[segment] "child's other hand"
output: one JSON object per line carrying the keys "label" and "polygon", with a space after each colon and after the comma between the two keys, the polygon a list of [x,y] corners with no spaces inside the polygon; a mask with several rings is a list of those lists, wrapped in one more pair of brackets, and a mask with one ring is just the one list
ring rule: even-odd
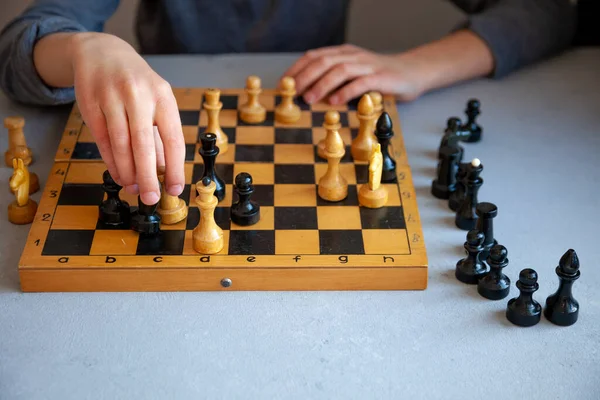
{"label": "child's other hand", "polygon": [[166,166],[165,184],[168,193],[175,196],[181,194],[185,183],[184,172],[185,144],[177,104],[169,84],[154,72],[142,57],[128,44],[115,36],[99,33],[81,33],[73,42],[73,65],[76,96],[82,115],[96,141],[102,157],[112,177],[131,194],[139,193],[143,204],[155,204],[160,199],[160,189],[157,173],[157,166]]}
{"label": "child's other hand", "polygon": [[384,94],[394,95],[398,100],[405,101],[413,100],[424,92],[424,83],[425,75],[420,62],[415,58],[411,58],[408,54],[386,55],[376,53],[351,45],[345,45],[329,47],[308,51],[289,68],[284,75],[290,76],[296,79],[296,87],[298,94],[302,96],[307,103],[313,103],[326,99],[332,104],[341,104],[372,90],[379,91]]}

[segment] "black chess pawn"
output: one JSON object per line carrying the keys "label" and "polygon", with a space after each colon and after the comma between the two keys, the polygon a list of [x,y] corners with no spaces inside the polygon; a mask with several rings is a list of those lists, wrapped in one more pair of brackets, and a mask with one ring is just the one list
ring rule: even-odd
{"label": "black chess pawn", "polygon": [[254,187],[252,182],[252,178],[250,174],[243,172],[236,176],[235,181],[235,190],[238,195],[238,201],[233,203],[231,209],[231,221],[238,225],[245,226],[256,224],[260,219],[260,205],[250,199],[251,196],[254,191]]}
{"label": "black chess pawn", "polygon": [[537,301],[533,299],[533,293],[538,290],[539,286],[537,282],[538,276],[535,270],[531,269],[523,269],[519,275],[519,279],[516,285],[520,292],[518,297],[510,299],[507,304],[506,317],[510,322],[516,325],[526,327],[532,326],[538,323],[541,317],[541,306]]}
{"label": "black chess pawn", "polygon": [[478,217],[476,225],[476,229],[480,231],[485,235],[485,239],[483,243],[483,249],[481,256],[482,260],[486,260],[492,247],[498,244],[497,240],[494,238],[493,219],[497,216],[498,210],[495,204],[488,202],[482,202],[477,204],[476,209],[476,213]]}
{"label": "black chess pawn", "polygon": [[390,141],[394,134],[393,130],[392,121],[389,115],[386,111],[383,111],[377,121],[375,133],[378,140],[381,146],[381,151],[383,159],[382,168],[382,183],[392,183],[397,181],[396,172],[396,161],[391,156],[389,152],[389,147]]}
{"label": "black chess pawn", "polygon": [[487,262],[490,268],[489,273],[479,280],[478,285],[478,293],[485,298],[492,300],[499,300],[504,298],[509,294],[510,288],[510,280],[502,271],[509,263],[507,256],[507,249],[501,245],[495,245],[491,250]]}
{"label": "black chess pawn", "polygon": [[470,230],[475,228],[478,217],[476,213],[476,207],[478,203],[478,192],[483,183],[483,179],[479,176],[484,168],[479,159],[474,159],[467,167],[467,172],[464,180],[465,188],[465,193],[464,198],[456,212],[455,224],[459,229],[466,230]]}
{"label": "black chess pawn", "polygon": [[99,206],[99,219],[103,224],[114,226],[126,225],[129,223],[131,214],[129,204],[119,198],[119,192],[123,188],[114,181],[108,170],[103,173],[103,183],[102,187],[107,197]]}
{"label": "black chess pawn", "polygon": [[458,148],[460,152],[459,161],[460,163],[462,161],[464,153],[464,148],[459,145],[458,143],[465,138],[468,132],[461,130],[461,120],[456,117],[450,117],[447,121],[447,126],[445,130],[439,146],[438,158],[441,158],[441,152],[442,148],[447,147],[454,147]]}
{"label": "black chess pawn", "polygon": [[572,287],[575,281],[580,277],[579,262],[577,254],[573,249],[569,249],[561,258],[555,271],[559,279],[559,287],[555,293],[547,297],[544,312],[546,319],[555,324],[561,326],[569,326],[574,324],[578,320],[579,304],[572,294]]}
{"label": "black chess pawn", "polygon": [[205,177],[209,177],[216,185],[216,189],[214,193],[220,203],[224,198],[226,193],[226,188],[225,183],[217,174],[215,166],[216,157],[217,157],[220,151],[218,146],[216,146],[217,136],[213,133],[203,133],[200,137],[201,145],[199,152],[203,160],[204,170],[200,180]]}
{"label": "black chess pawn", "polygon": [[464,199],[466,190],[465,179],[467,175],[467,167],[470,163],[459,163],[458,171],[456,175],[456,186],[455,191],[450,194],[449,201],[448,205],[451,210],[455,212],[459,209],[461,204]]}
{"label": "black chess pawn", "polygon": [[138,209],[132,213],[131,222],[131,228],[138,233],[148,235],[154,235],[160,233],[160,223],[161,219],[159,214],[156,211],[159,202],[153,205],[147,205],[142,202],[140,196],[138,196]]}
{"label": "black chess pawn", "polygon": [[465,112],[467,116],[467,122],[463,125],[462,130],[470,132],[469,137],[464,140],[471,143],[480,141],[482,134],[482,130],[481,126],[476,123],[477,116],[481,113],[480,108],[481,105],[479,100],[475,99],[470,99],[467,104]]}
{"label": "black chess pawn", "polygon": [[489,272],[487,265],[481,261],[480,256],[483,249],[483,244],[485,237],[483,233],[477,230],[472,230],[468,232],[464,246],[468,256],[462,259],[456,264],[455,275],[458,280],[464,283],[471,284],[475,284]]}
{"label": "black chess pawn", "polygon": [[441,149],[441,158],[438,163],[436,179],[432,183],[431,192],[437,199],[449,199],[451,193],[456,190],[456,177],[458,169],[458,163],[459,151],[457,148],[449,147],[445,147]]}

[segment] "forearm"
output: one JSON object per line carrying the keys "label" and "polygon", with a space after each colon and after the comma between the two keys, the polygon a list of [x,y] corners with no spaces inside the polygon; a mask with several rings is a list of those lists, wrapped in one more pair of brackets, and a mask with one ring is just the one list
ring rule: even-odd
{"label": "forearm", "polygon": [[55,33],[42,38],[34,47],[33,55],[34,65],[39,75],[46,85],[57,88],[61,88],[72,87],[74,82],[73,63],[73,50],[75,35],[81,35],[81,33]]}
{"label": "forearm", "polygon": [[422,91],[425,92],[443,87],[459,82],[489,75],[494,70],[494,61],[492,53],[484,41],[471,31],[465,30],[459,30],[439,40],[428,43],[398,55],[399,61],[414,64],[420,71]]}

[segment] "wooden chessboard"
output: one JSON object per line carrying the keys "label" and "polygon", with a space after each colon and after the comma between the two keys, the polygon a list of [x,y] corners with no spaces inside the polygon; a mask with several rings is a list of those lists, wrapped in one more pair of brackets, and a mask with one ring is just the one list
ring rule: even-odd
{"label": "wooden chessboard", "polygon": [[[161,225],[161,233],[155,238],[142,237],[132,230],[116,230],[98,223],[98,206],[104,198],[102,175],[105,168],[94,142],[75,104],[66,126],[19,265],[22,291],[177,291],[200,290],[373,290],[426,289],[428,269],[426,251],[415,193],[398,116],[393,98],[384,97],[384,109],[392,117],[395,133],[390,152],[397,161],[397,183],[388,183],[389,201],[382,209],[367,209],[358,205],[357,188],[368,181],[368,163],[352,161],[349,146],[359,127],[355,102],[340,107],[323,104],[308,105],[297,99],[302,111],[302,118],[292,126],[274,122],[273,110],[279,99],[272,90],[264,89],[259,101],[268,109],[267,120],[259,125],[246,124],[238,118],[237,109],[247,98],[243,89],[221,90],[220,123],[229,138],[229,150],[217,157],[217,172],[226,183],[227,196],[215,210],[215,218],[225,233],[225,245],[221,253],[209,256],[196,253],[192,247],[192,231],[199,221],[199,213],[195,201],[195,185],[203,171],[202,160],[198,153],[198,136],[207,125],[206,112],[201,108],[203,89],[175,89],[186,141],[186,187],[181,196],[189,206],[188,218],[176,225]],[[326,172],[327,163],[316,155],[316,143],[325,136],[324,113],[331,108],[340,112],[342,126],[340,133],[348,149],[339,169],[349,182],[349,196],[339,203],[325,202],[317,194],[317,181]],[[261,220],[255,225],[244,227],[233,225],[229,216],[235,175],[243,171],[251,174],[256,187],[252,198],[261,205]],[[137,198],[122,191],[121,196],[134,209],[137,205]]]}

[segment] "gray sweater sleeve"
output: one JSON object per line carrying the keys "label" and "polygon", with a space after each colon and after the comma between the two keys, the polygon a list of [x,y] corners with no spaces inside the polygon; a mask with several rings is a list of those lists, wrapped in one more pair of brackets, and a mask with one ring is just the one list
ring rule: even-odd
{"label": "gray sweater sleeve", "polygon": [[456,29],[468,28],[484,40],[490,48],[494,58],[495,66],[492,76],[497,78],[506,76],[517,69],[557,54],[570,46],[576,33],[577,21],[577,10],[574,1],[566,0],[452,0],[453,3],[468,14],[467,20],[461,23]]}
{"label": "gray sweater sleeve", "polygon": [[75,101],[74,88],[52,88],[44,83],[37,72],[33,60],[33,50],[36,43],[42,38],[52,33],[67,32],[101,31],[105,21],[115,12],[120,0],[38,0],[18,17],[10,22],[0,33],[0,87],[8,97],[15,101],[27,104],[44,105],[52,105],[69,103]]}

